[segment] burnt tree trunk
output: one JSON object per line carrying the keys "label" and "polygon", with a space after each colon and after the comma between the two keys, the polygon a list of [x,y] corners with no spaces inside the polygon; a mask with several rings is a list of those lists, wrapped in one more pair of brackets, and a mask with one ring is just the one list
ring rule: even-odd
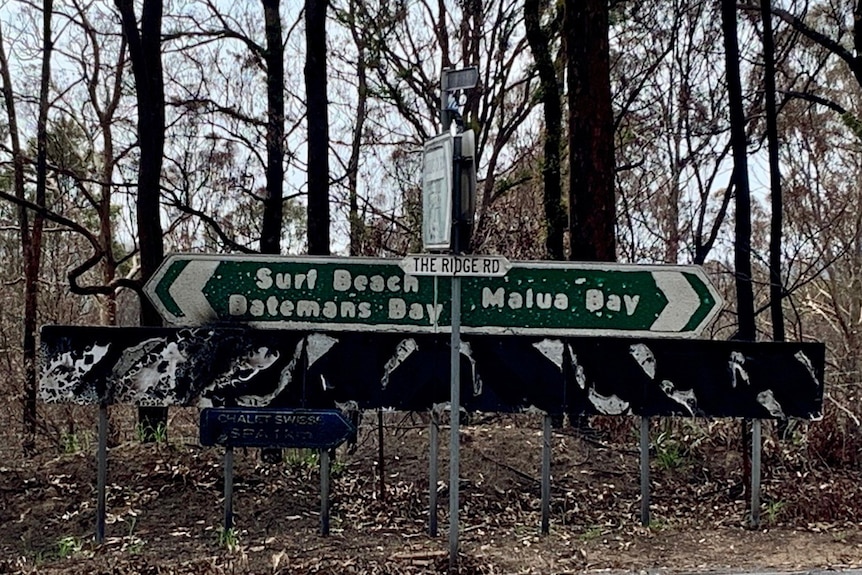
{"label": "burnt tree trunk", "polygon": [[[36,405],[36,339],[38,303],[38,274],[41,257],[41,237],[42,217],[35,216],[32,230],[26,207],[19,203],[18,212],[18,228],[21,243],[24,283],[24,313],[22,329],[22,354],[24,366],[24,375],[22,405],[23,442],[22,447],[26,454],[35,450],[35,436],[37,424]],[[4,106],[6,110],[10,143],[12,149],[14,196],[22,202],[26,200],[25,179],[25,159],[20,140],[20,134],[11,76],[2,28],[0,28],[0,77],[2,81],[2,93]],[[48,32],[44,37],[46,54],[43,61],[39,119],[43,120],[43,109],[47,100],[47,77],[50,73],[50,10],[46,10],[42,27]],[[45,189],[43,180],[42,191],[43,206]]]}
{"label": "burnt tree trunk", "polygon": [[556,72],[551,52],[552,48],[552,35],[541,24],[540,0],[524,0],[524,17],[527,37],[536,65],[540,81],[540,92],[543,109],[545,128],[542,171],[544,212],[546,221],[546,232],[545,245],[547,254],[550,259],[559,260],[565,259],[564,238],[566,215],[562,200],[561,167],[562,115],[562,107]]}
{"label": "burnt tree trunk", "polygon": [[267,73],[267,130],[266,143],[267,155],[266,178],[266,196],[264,204],[260,249],[261,253],[276,254],[280,253],[283,218],[284,143],[284,54],[279,5],[281,0],[263,0],[265,25],[266,47],[265,57]]}
{"label": "burnt tree trunk", "polygon": [[[736,4],[734,0],[721,0],[721,13],[725,52],[725,63],[728,89],[733,165],[733,179],[735,187],[735,235],[734,239],[735,281],[737,296],[738,329],[736,338],[745,341],[755,341],[754,307],[751,264],[751,203],[747,164],[747,142],[745,126],[746,122],[743,101],[740,75]],[[746,502],[751,500],[751,440],[750,420],[742,420],[740,426],[743,467],[743,492]]]}
{"label": "burnt tree trunk", "polygon": [[747,164],[747,147],[746,122],[740,76],[736,5],[733,0],[722,0],[722,23],[724,35],[726,72],[727,77],[733,163],[733,178],[735,186],[735,235],[734,239],[735,259],[735,279],[737,294],[738,331],[737,339],[751,341],[755,339],[755,331],[751,257],[751,206],[750,189]]}
{"label": "burnt tree trunk", "polygon": [[[162,0],[142,0],[139,30],[133,0],[114,0],[121,17],[123,33],[127,43],[135,82],[140,158],[139,163],[136,219],[137,223],[141,266],[141,279],[144,283],[155,271],[164,258],[163,237],[160,216],[160,180],[163,157],[165,134],[165,102],[161,54],[161,26],[163,7]],[[139,423],[145,441],[155,440],[155,430],[167,424],[167,407],[140,407],[139,412]],[[141,309],[140,318],[142,326],[160,326],[162,322],[157,310],[146,298],[141,298]]]}
{"label": "burnt tree trunk", "polygon": [[567,0],[565,4],[564,31],[568,71],[570,219],[570,258],[574,260],[597,261],[615,261],[615,216],[613,118],[612,114],[609,60],[609,8],[607,0]]}
{"label": "burnt tree trunk", "polygon": [[785,341],[784,317],[782,305],[783,293],[781,274],[782,226],[783,220],[783,197],[779,156],[779,146],[777,122],[778,109],[776,100],[775,63],[775,45],[769,0],[761,0],[761,17],[763,24],[764,86],[765,94],[766,132],[767,137],[770,175],[771,205],[769,260],[770,286],[770,307],[774,341]]}
{"label": "burnt tree trunk", "polygon": [[[34,450],[37,418],[36,336],[38,316],[38,286],[42,255],[42,240],[44,225],[44,216],[38,212],[33,215],[33,224],[30,237],[31,245],[28,258],[24,260],[25,272],[25,303],[23,347],[25,371],[25,450]],[[36,179],[35,202],[40,207],[46,207],[47,173],[47,123],[50,104],[49,97],[51,69],[51,60],[53,48],[51,22],[52,24],[53,0],[44,0],[43,9],[43,49],[40,82],[40,90],[36,140]]]}
{"label": "burnt tree trunk", "polygon": [[351,153],[347,167],[348,195],[349,199],[350,255],[356,256],[362,254],[365,237],[365,227],[363,215],[359,208],[358,183],[358,172],[363,133],[367,116],[367,105],[369,93],[366,58],[367,54],[367,44],[366,33],[362,28],[362,23],[367,21],[365,15],[357,21],[362,10],[355,0],[351,0],[349,6],[351,21],[350,30],[356,46],[357,54],[356,70],[357,78],[357,103],[351,145]]}
{"label": "burnt tree trunk", "polygon": [[308,136],[308,206],[307,210],[308,252],[313,255],[330,255],[329,173],[328,153],[329,149],[326,50],[326,18],[327,0],[307,0],[305,5],[306,43],[307,50],[305,70]]}

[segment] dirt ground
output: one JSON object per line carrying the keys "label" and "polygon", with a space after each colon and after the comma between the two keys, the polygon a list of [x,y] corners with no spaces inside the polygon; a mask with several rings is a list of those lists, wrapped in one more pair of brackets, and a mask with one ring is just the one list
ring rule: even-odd
{"label": "dirt ground", "polygon": [[[428,426],[419,414],[384,414],[384,497],[380,494],[376,414],[365,414],[354,453],[340,447],[333,469],[331,535],[319,536],[319,477],[315,453],[289,449],[282,464],[262,464],[258,450],[237,450],[235,457],[235,532],[221,532],[223,476],[221,449],[203,448],[196,441],[195,410],[172,410],[169,441],[156,444],[139,444],[130,430],[114,431],[109,456],[106,542],[98,547],[93,540],[96,498],[95,429],[91,413],[68,420],[78,422],[28,459],[9,441],[0,448],[0,573],[146,573],[370,573],[403,574],[447,572],[448,564],[448,427],[440,433],[439,536],[428,536]],[[862,568],[862,473],[858,465],[838,467],[816,454],[812,430],[797,429],[781,442],[767,426],[764,452],[762,526],[757,530],[746,529],[737,422],[653,421],[651,526],[641,527],[636,419],[594,422],[595,435],[585,435],[566,425],[553,433],[551,528],[548,536],[540,535],[541,420],[535,415],[477,417],[462,428],[461,537],[460,573],[471,573],[694,572]],[[115,428],[129,425],[130,415],[111,411]]]}

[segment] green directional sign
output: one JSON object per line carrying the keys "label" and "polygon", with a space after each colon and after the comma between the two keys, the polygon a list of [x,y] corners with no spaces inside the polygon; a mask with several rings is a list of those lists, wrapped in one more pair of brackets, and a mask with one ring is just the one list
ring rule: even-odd
{"label": "green directional sign", "polygon": [[[237,323],[258,328],[400,332],[405,334],[449,331],[451,291],[449,277],[406,274],[394,259],[172,254],[167,258],[144,288],[146,293],[166,321],[174,325],[199,325]],[[466,333],[560,335],[618,335],[693,336],[699,334],[721,309],[721,299],[701,268],[694,266],[651,266],[565,262],[514,262],[503,277],[462,277],[462,331]]]}
{"label": "green directional sign", "polygon": [[721,309],[721,299],[700,268],[680,266],[594,265],[582,263],[524,262],[514,264],[504,278],[462,278],[462,320],[465,325],[483,332],[485,326],[492,333],[533,334],[607,334],[698,335]]}

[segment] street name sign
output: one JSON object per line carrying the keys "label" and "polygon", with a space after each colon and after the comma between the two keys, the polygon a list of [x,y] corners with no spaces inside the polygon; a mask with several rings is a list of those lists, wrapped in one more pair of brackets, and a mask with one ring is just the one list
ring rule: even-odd
{"label": "street name sign", "polygon": [[207,408],[202,411],[200,417],[200,442],[205,446],[302,448],[327,449],[336,447],[348,439],[356,431],[339,410],[278,409],[272,408]]}
{"label": "street name sign", "polygon": [[[143,288],[168,324],[189,326],[236,324],[259,328],[328,331],[378,331],[400,333],[444,333],[451,330],[451,277],[406,274],[401,266],[421,265],[392,259],[291,257],[287,256],[170,254]],[[461,280],[461,329],[462,333],[564,336],[591,335],[632,335],[659,337],[694,337],[714,319],[722,307],[722,299],[699,266],[550,262],[512,262],[505,276],[465,275]],[[495,264],[490,260],[465,258],[480,270],[487,264],[491,270]]]}
{"label": "street name sign", "polygon": [[500,256],[481,256],[471,255],[467,256],[436,254],[414,254],[402,259],[399,266],[407,275],[431,276],[466,277],[504,277],[512,265],[507,259]]}
{"label": "street name sign", "polygon": [[441,84],[443,92],[462,90],[474,88],[478,84],[479,76],[479,71],[477,66],[470,66],[458,70],[446,69],[442,70]]}

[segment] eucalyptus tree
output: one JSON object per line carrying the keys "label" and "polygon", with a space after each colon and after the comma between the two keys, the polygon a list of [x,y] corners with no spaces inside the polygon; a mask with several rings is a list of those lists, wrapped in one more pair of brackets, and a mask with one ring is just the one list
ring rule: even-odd
{"label": "eucalyptus tree", "polygon": [[[29,213],[23,203],[27,198],[25,175],[26,152],[22,147],[22,131],[16,107],[19,103],[15,95],[10,62],[2,33],[0,33],[0,75],[11,141],[15,197],[19,200],[18,211],[18,229],[20,237],[23,268],[23,298],[24,302],[22,334],[22,346],[24,371],[23,386],[24,451],[34,451],[37,426],[36,334],[38,318],[39,276],[42,262],[43,237],[45,225],[44,214],[38,211],[33,213],[31,226]],[[41,25],[38,35],[41,51],[37,114],[35,129],[36,148],[34,205],[44,209],[46,203],[47,177],[47,126],[51,95],[50,88],[53,35],[52,28],[53,0],[45,0],[40,8]]]}
{"label": "eucalyptus tree", "polygon": [[[520,3],[506,0],[484,2],[440,3],[425,0],[413,3],[379,0],[363,3],[351,19],[340,18],[330,29],[333,35],[350,33],[343,21],[363,33],[368,99],[362,139],[361,165],[370,166],[363,173],[367,195],[357,202],[370,213],[366,233],[385,242],[379,249],[382,253],[404,253],[418,234],[418,188],[421,144],[439,132],[440,78],[443,69],[478,65],[480,73],[479,86],[461,95],[460,106],[464,112],[464,125],[478,131],[476,156],[480,180],[473,248],[493,250],[497,226],[509,226],[494,214],[502,199],[519,192],[519,186],[533,178],[533,172],[524,168],[515,150],[518,144],[534,146],[539,139],[534,122],[536,74],[531,62]],[[334,78],[341,78],[356,65],[345,58],[335,60]],[[342,146],[335,136],[332,143],[337,154],[349,157],[349,146]],[[336,121],[355,106],[334,105]],[[346,6],[339,3],[340,15]],[[334,93],[341,94],[336,84]]]}
{"label": "eucalyptus tree", "polygon": [[[163,8],[163,0],[144,0],[140,6],[140,26],[134,0],[114,0],[121,19],[121,29],[127,43],[134,80],[137,113],[138,159],[136,208],[136,218],[140,260],[140,278],[144,283],[156,270],[164,258],[163,232],[161,221],[161,182],[165,137],[165,99],[161,44]],[[139,422],[146,440],[155,440],[156,428],[167,425],[167,408],[139,407]],[[140,300],[140,320],[142,326],[159,326],[162,322],[157,309],[143,296]]]}
{"label": "eucalyptus tree", "polygon": [[716,3],[708,1],[685,2],[675,1],[643,4],[626,4],[616,12],[612,38],[612,76],[614,84],[617,168],[620,213],[618,231],[620,257],[630,261],[661,261],[669,263],[704,263],[722,237],[733,188],[725,169],[730,147],[724,67],[721,63],[721,29]]}
{"label": "eucalyptus tree", "polygon": [[[56,100],[57,127],[54,131],[60,140],[55,147],[53,167],[58,176],[70,179],[72,184],[68,197],[82,197],[81,212],[63,212],[70,214],[91,211],[96,215],[88,220],[95,220],[100,247],[88,258],[72,267],[69,276],[70,290],[76,294],[100,298],[100,322],[108,325],[117,323],[117,279],[124,267],[127,272],[132,270],[129,264],[137,250],[133,245],[120,246],[117,240],[118,211],[117,192],[127,187],[117,180],[121,165],[131,150],[136,136],[129,128],[128,106],[122,107],[124,97],[123,82],[126,69],[127,47],[125,36],[115,31],[115,13],[95,3],[85,3],[75,0],[71,5],[57,12],[58,19],[69,31],[54,47],[61,67],[72,72],[62,88],[63,97]],[[101,275],[84,285],[81,281],[82,276],[100,263]]]}
{"label": "eucalyptus tree", "polygon": [[[347,206],[349,249],[351,255],[360,255],[374,248],[370,246],[366,220],[369,204],[360,200],[360,164],[363,157],[364,136],[370,105],[369,72],[374,66],[377,55],[368,26],[369,21],[365,1],[348,0],[343,4],[334,2],[333,11],[335,23],[344,30],[349,42],[333,42],[330,53],[332,62],[330,68],[337,76],[336,81],[330,84],[332,101],[330,107],[335,110],[330,116],[332,126],[349,134],[349,140],[342,146],[335,144],[333,148],[335,162],[344,172],[343,176],[332,173],[332,198],[336,206]],[[344,190],[346,197],[339,198],[339,190]],[[337,66],[334,62],[344,62],[344,69]],[[349,148],[349,153],[342,153],[341,147]]]}
{"label": "eucalyptus tree", "polygon": [[305,224],[297,209],[307,168],[297,152],[306,142],[301,129],[306,113],[297,68],[304,48],[294,46],[302,12],[296,4],[267,0],[258,4],[224,5],[210,1],[181,6],[178,12],[169,14],[165,39],[171,50],[167,53],[168,103],[174,129],[169,131],[168,172],[164,187],[172,219],[184,230],[197,230],[185,239],[195,247],[205,245],[228,251],[277,253],[286,248],[296,251],[306,244],[305,238],[294,239]]}
{"label": "eucalyptus tree", "polygon": [[[795,318],[791,324],[796,337],[801,337],[803,325],[826,341],[834,355],[840,380],[857,381],[862,364],[857,351],[860,341],[859,311],[862,307],[858,281],[862,268],[859,239],[862,235],[858,204],[862,195],[858,176],[862,150],[862,1],[843,1],[839,2],[792,2],[771,6],[777,39],[790,45],[789,55],[777,62],[778,92],[783,104],[777,128],[784,148],[782,155],[785,221],[783,227],[786,246],[782,246],[784,263],[782,291]],[[858,414],[860,406],[853,401],[852,411]]]}
{"label": "eucalyptus tree", "polygon": [[330,250],[329,151],[329,121],[327,83],[326,27],[328,0],[305,0],[305,28],[306,46],[304,74],[306,91],[305,95],[307,111],[306,119],[308,136],[307,149],[308,175],[308,248],[311,255],[328,255]]}
{"label": "eucalyptus tree", "polygon": [[546,231],[545,248],[549,257],[558,260],[565,259],[565,248],[564,235],[568,221],[562,195],[562,166],[563,110],[561,93],[560,71],[555,64],[555,53],[559,48],[556,41],[561,21],[561,12],[553,7],[543,9],[542,3],[537,0],[524,0],[524,18],[526,34],[535,63],[540,83],[538,94],[542,102],[544,125],[542,172],[543,192],[543,201]]}
{"label": "eucalyptus tree", "polygon": [[569,160],[569,201],[570,257],[577,260],[616,261],[616,206],[614,173],[615,167],[610,75],[610,50],[609,41],[610,9],[607,0],[568,0],[563,27],[566,46],[569,115],[568,128]]}
{"label": "eucalyptus tree", "polygon": [[[36,428],[35,330],[40,320],[77,320],[79,315],[71,310],[83,311],[88,304],[80,298],[73,306],[67,285],[77,294],[109,295],[102,321],[113,322],[112,296],[122,281],[113,279],[118,263],[114,258],[112,180],[115,161],[112,131],[115,111],[120,99],[119,80],[112,76],[102,85],[104,69],[100,51],[107,36],[91,25],[88,14],[92,7],[75,2],[56,8],[49,1],[39,5],[17,4],[16,18],[0,23],[5,33],[7,22],[23,23],[13,44],[0,37],[0,76],[9,129],[10,149],[4,149],[12,163],[12,194],[2,192],[2,198],[17,205],[22,258],[24,298],[18,317],[23,317],[24,407],[26,443],[31,446]],[[87,272],[102,260],[105,264],[101,278]],[[123,49],[117,57],[122,69]],[[82,262],[80,253],[90,253]],[[9,58],[10,51],[18,57]]]}

